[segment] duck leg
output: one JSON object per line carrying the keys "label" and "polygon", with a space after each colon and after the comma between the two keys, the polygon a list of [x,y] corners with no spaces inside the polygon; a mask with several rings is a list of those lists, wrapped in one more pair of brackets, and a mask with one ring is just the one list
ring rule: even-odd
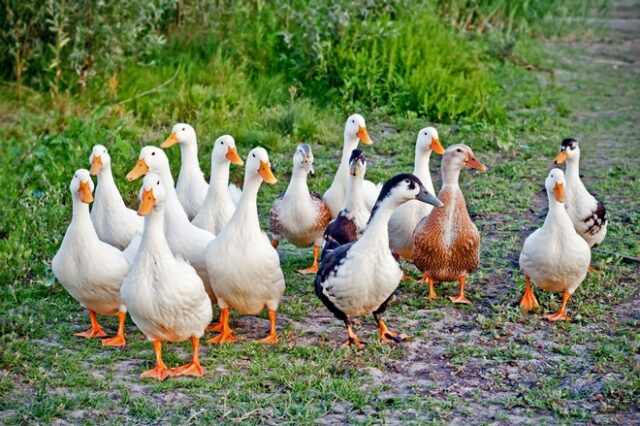
{"label": "duck leg", "polygon": [[221,310],[221,314],[220,321],[222,325],[221,333],[211,339],[207,340],[207,343],[213,344],[228,343],[232,343],[237,341],[236,337],[232,335],[232,330],[229,325],[230,308],[226,307]]}
{"label": "duck leg", "polygon": [[191,341],[193,348],[193,356],[192,361],[182,366],[177,367],[172,370],[175,376],[193,376],[197,377],[203,375],[204,370],[199,361],[199,345],[200,341],[198,337],[192,336]]}
{"label": "duck leg", "polygon": [[153,378],[162,381],[168,377],[175,375],[171,370],[167,368],[162,359],[161,347],[161,343],[158,339],[153,341],[153,346],[156,358],[156,365],[153,369],[143,372],[140,376],[141,379],[146,378]]}
{"label": "duck leg", "polygon": [[223,315],[221,310],[220,314],[220,318],[218,322],[210,324],[210,325],[205,328],[205,332],[218,332],[222,331],[222,325]]}
{"label": "duck leg", "polygon": [[344,346],[350,346],[354,345],[361,348],[365,346],[365,345],[352,330],[352,325],[351,321],[347,318],[345,321],[345,326],[346,324],[348,339],[341,345]]}
{"label": "duck leg", "polygon": [[459,291],[458,295],[454,297],[450,296],[449,295],[449,299],[452,301],[450,302],[456,303],[471,304],[471,303],[464,295],[465,277],[460,275],[459,280]]}
{"label": "duck leg", "polygon": [[320,251],[320,247],[316,245],[314,245],[313,252],[313,264],[309,267],[305,269],[299,270],[298,272],[302,274],[312,274],[317,272],[318,270],[318,259]]}
{"label": "duck leg", "polygon": [[257,341],[261,343],[278,344],[278,339],[276,329],[276,320],[277,314],[275,310],[269,310],[268,314],[270,322],[270,331],[268,335],[264,338]]}
{"label": "duck leg", "polygon": [[437,295],[435,291],[435,280],[434,280],[425,274],[423,274],[423,277],[417,282],[423,283],[428,282],[429,284],[429,295],[426,297],[431,300],[435,300],[437,299]]}
{"label": "duck leg", "polygon": [[563,294],[562,301],[561,305],[559,309],[556,313],[547,315],[544,318],[550,321],[569,320],[570,322],[571,318],[567,314],[566,310],[566,306],[570,297],[569,291],[565,290]]}
{"label": "duck leg", "polygon": [[273,248],[276,249],[279,245],[279,240],[273,239],[271,242]]}
{"label": "duck leg", "polygon": [[116,336],[102,340],[102,346],[110,346],[123,347],[126,345],[125,334],[125,328],[126,312],[118,311],[118,317],[119,327]]}
{"label": "duck leg", "polygon": [[92,338],[103,337],[107,336],[103,329],[99,323],[96,316],[95,311],[88,309],[89,314],[91,323],[91,328],[84,332],[74,333],[74,336],[82,337],[87,338]]}
{"label": "duck leg", "polygon": [[392,332],[388,329],[386,325],[377,312],[374,312],[373,315],[374,319],[377,323],[379,328],[380,339],[383,341],[392,341],[397,343],[401,342],[405,339],[398,334],[399,333]]}
{"label": "duck leg", "polygon": [[530,280],[530,276],[526,274],[525,279],[526,283],[525,290],[519,305],[524,311],[524,312],[528,312],[538,310],[540,306],[536,298],[531,286]]}

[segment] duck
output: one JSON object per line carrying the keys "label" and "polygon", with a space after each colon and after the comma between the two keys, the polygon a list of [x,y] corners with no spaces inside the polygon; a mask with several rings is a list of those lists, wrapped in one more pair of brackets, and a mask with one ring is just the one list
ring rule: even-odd
{"label": "duck", "polygon": [[72,200],[72,219],[66,231],[60,247],[52,260],[52,268],[54,275],[70,295],[88,310],[91,326],[87,331],[75,333],[75,336],[87,338],[98,338],[107,336],[95,315],[118,316],[119,327],[116,336],[102,340],[102,346],[126,346],[125,331],[126,307],[121,303],[120,289],[129,271],[129,264],[123,253],[117,248],[100,240],[90,217],[89,205],[93,200],[94,185],[89,170],[79,169],[74,172],[69,188]]}
{"label": "duck", "polygon": [[204,254],[207,246],[216,236],[212,233],[196,226],[191,223],[179,200],[177,192],[173,187],[174,181],[170,169],[168,157],[162,149],[154,146],[145,146],[141,150],[136,164],[126,177],[130,182],[150,172],[160,175],[168,188],[165,188],[167,200],[164,210],[166,217],[164,223],[166,238],[173,254],[187,260],[195,269],[202,281],[212,303],[216,302],[215,295],[210,286]]}
{"label": "duck", "polygon": [[456,144],[447,148],[443,156],[441,168],[443,185],[438,197],[444,204],[444,208],[434,210],[417,224],[413,233],[413,262],[423,275],[421,282],[429,282],[429,299],[435,300],[437,296],[434,287],[436,281],[459,281],[459,292],[457,296],[448,298],[454,303],[471,304],[464,294],[466,278],[475,271],[479,263],[480,234],[469,216],[464,197],[458,185],[460,171],[464,166],[481,171],[488,170],[475,156],[471,148],[464,144]]}
{"label": "duck", "polygon": [[[393,252],[405,259],[411,261],[413,257],[412,249],[413,243],[412,237],[413,231],[420,220],[429,214],[433,207],[429,204],[413,200],[402,205],[395,210],[389,222],[389,235],[390,247]],[[413,174],[418,177],[426,189],[431,193],[436,193],[434,188],[429,169],[429,162],[432,151],[439,155],[444,155],[444,149],[441,144],[437,130],[433,127],[425,127],[418,132],[415,149],[415,158]]]}
{"label": "duck", "polygon": [[603,203],[590,194],[582,182],[579,172],[580,150],[578,141],[573,138],[567,138],[562,141],[559,152],[554,161],[558,165],[566,162],[566,173],[565,206],[577,233],[593,248],[602,243],[606,235],[608,222],[607,212]]}
{"label": "duck", "polygon": [[313,262],[311,266],[297,272],[304,274],[315,274],[318,269],[318,259],[323,240],[323,234],[331,218],[331,212],[319,193],[310,191],[307,182],[308,175],[314,173],[313,164],[314,158],[310,145],[303,143],[297,146],[293,156],[293,169],[291,179],[285,192],[281,193],[272,204],[270,211],[270,228],[273,248],[277,248],[281,240],[285,239],[297,247],[308,247],[313,245]]}
{"label": "duck", "polygon": [[245,164],[238,154],[234,138],[230,135],[222,135],[215,141],[211,156],[211,175],[207,194],[203,204],[192,221],[194,225],[211,232],[214,234],[218,234],[230,219],[236,207],[237,201],[234,200],[235,195],[239,190],[232,184],[228,184],[229,178],[230,164],[239,165]]}
{"label": "duck", "polygon": [[194,218],[202,206],[206,197],[209,185],[207,183],[198,161],[198,144],[195,129],[190,125],[186,123],[178,123],[174,125],[170,134],[167,138],[160,146],[163,148],[168,148],[176,144],[180,144],[181,156],[181,166],[177,181],[176,190],[179,200],[183,207],[190,221]]}
{"label": "duck", "polygon": [[323,255],[341,245],[352,242],[360,238],[366,226],[370,216],[370,212],[365,203],[362,194],[362,184],[366,171],[366,158],[362,150],[358,149],[353,149],[349,160],[350,176],[346,199],[342,208],[336,217],[329,224],[324,232]]}
{"label": "duck", "polygon": [[403,273],[397,260],[389,249],[388,222],[394,210],[400,205],[411,200],[417,200],[436,206],[443,205],[434,195],[429,193],[418,178],[411,174],[399,174],[390,179],[383,185],[363,235],[357,241],[342,245],[329,253],[323,258],[314,282],[315,292],[327,309],[346,325],[347,338],[343,346],[363,346],[364,344],[354,332],[352,328],[352,318],[372,313],[379,330],[380,340],[399,342],[403,340],[403,336],[388,329],[381,316],[385,311],[400,282]]}
{"label": "duck", "polygon": [[540,308],[531,286],[531,281],[539,288],[552,292],[563,292],[561,305],[558,312],[544,316],[548,321],[570,320],[566,310],[568,301],[585,278],[587,274],[591,260],[591,250],[587,241],[577,232],[565,206],[565,189],[568,185],[562,170],[555,168],[550,171],[545,181],[549,205],[549,209],[543,226],[527,237],[524,243],[519,260],[520,270],[525,273],[525,290],[521,300],[520,305],[526,313]]}
{"label": "duck", "polygon": [[[359,114],[354,114],[349,116],[345,124],[344,133],[344,141],[342,155],[340,163],[331,185],[324,194],[323,198],[329,207],[333,218],[335,218],[344,204],[348,185],[349,167],[349,159],[353,150],[357,148],[359,141],[370,146],[373,142],[368,134],[364,117]],[[371,181],[364,180],[362,184],[362,193],[368,209],[371,210],[381,189]]]}
{"label": "duck", "polygon": [[[173,190],[173,182],[168,182],[155,173],[149,173],[144,177],[140,195],[140,205],[137,213],[145,218],[144,232],[134,263],[120,290],[122,300],[127,307],[133,321],[152,343],[156,359],[155,367],[141,374],[139,378],[152,378],[161,381],[171,376],[203,376],[204,370],[199,361],[199,343],[206,326],[212,318],[212,307],[207,297],[203,283],[193,267],[186,261],[175,256],[172,252],[165,236],[166,210],[170,193],[169,184]],[[191,339],[193,354],[191,362],[177,368],[169,369],[164,363],[162,357],[162,342],[180,342]]]}
{"label": "duck", "polygon": [[114,180],[111,167],[111,158],[106,147],[100,144],[93,146],[89,161],[91,165],[90,174],[97,177],[98,183],[90,216],[99,238],[103,241],[122,250],[129,246],[135,235],[142,232],[143,226],[143,221],[134,210],[127,208],[117,187]]}
{"label": "duck", "polygon": [[255,315],[267,308],[270,324],[269,335],[260,341],[273,344],[278,343],[276,327],[277,310],[285,288],[285,281],[278,254],[267,236],[260,228],[257,206],[257,194],[263,181],[268,184],[274,184],[278,181],[272,172],[267,151],[263,148],[258,147],[251,150],[247,156],[242,197],[231,219],[214,240],[206,248],[207,269],[210,281],[221,311],[220,317],[221,333],[206,342],[216,344],[237,341],[229,325],[230,308],[246,315]]}

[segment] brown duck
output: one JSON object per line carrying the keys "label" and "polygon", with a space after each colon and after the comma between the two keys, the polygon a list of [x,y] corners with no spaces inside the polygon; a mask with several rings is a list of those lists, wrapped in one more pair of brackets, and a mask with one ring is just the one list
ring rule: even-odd
{"label": "brown duck", "polygon": [[464,295],[465,278],[477,269],[479,261],[480,234],[469,216],[464,198],[458,184],[460,171],[464,166],[483,171],[487,169],[481,162],[476,159],[471,148],[463,144],[451,145],[445,152],[442,161],[442,171],[443,185],[438,197],[444,204],[443,208],[435,209],[418,223],[413,233],[413,243],[414,263],[423,274],[422,282],[429,282],[429,299],[435,300],[437,296],[434,289],[435,282],[459,280],[459,295],[449,298],[454,303],[471,303]]}

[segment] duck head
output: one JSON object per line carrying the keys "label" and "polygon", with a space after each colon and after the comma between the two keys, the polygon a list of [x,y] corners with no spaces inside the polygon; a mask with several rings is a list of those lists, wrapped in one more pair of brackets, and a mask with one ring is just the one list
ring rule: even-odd
{"label": "duck head", "polygon": [[373,144],[373,142],[369,136],[366,128],[366,124],[363,116],[359,114],[354,114],[349,116],[345,124],[344,135],[345,141],[353,141],[357,143],[358,140],[368,145]]}
{"label": "duck head", "polygon": [[488,168],[477,159],[470,147],[464,144],[456,144],[447,148],[444,154],[442,162],[443,162],[443,168],[448,166],[459,170],[465,167],[467,167],[481,171],[486,171]]}
{"label": "duck head", "polygon": [[161,145],[162,148],[169,148],[177,143],[184,144],[193,144],[197,143],[196,133],[194,129],[191,125],[184,123],[178,123],[174,125],[170,134],[167,138]]}
{"label": "duck head", "polygon": [[579,145],[577,140],[573,138],[565,138],[561,143],[560,150],[555,159],[554,164],[561,164],[566,161],[570,161],[570,162],[579,160],[580,156],[580,152]]}
{"label": "duck head", "polygon": [[93,146],[92,152],[89,159],[90,165],[91,163],[90,174],[93,176],[100,174],[101,170],[105,167],[110,167],[110,156],[105,146],[98,144]]}
{"label": "duck head", "polygon": [[564,198],[565,178],[564,173],[561,169],[555,168],[550,171],[548,176],[545,181],[545,186],[550,200],[554,200],[560,203],[564,203]]}
{"label": "duck head", "polygon": [[267,151],[264,148],[258,147],[250,151],[247,157],[245,169],[245,180],[248,180],[257,176],[266,183],[270,184],[274,184],[278,181],[272,172]]}
{"label": "duck head", "polygon": [[438,207],[442,207],[443,203],[434,195],[430,193],[423,185],[419,178],[412,174],[397,174],[390,179],[383,185],[375,205],[371,213],[372,218],[375,212],[382,203],[390,202],[394,208],[410,200],[417,200]]}
{"label": "duck head", "polygon": [[351,153],[350,160],[349,158],[350,174],[352,176],[356,176],[363,177],[366,172],[366,159],[363,151],[359,149],[354,149]]}
{"label": "duck head", "polygon": [[432,127],[425,127],[419,131],[417,138],[416,145],[418,151],[428,154],[432,151],[440,155],[444,155],[445,151],[440,142],[437,130]]}
{"label": "duck head", "polygon": [[223,163],[230,162],[236,165],[243,165],[244,163],[238,154],[234,138],[230,135],[222,135],[216,139],[212,153],[212,163]]}
{"label": "duck head", "polygon": [[313,165],[314,157],[312,151],[311,146],[305,143],[303,143],[298,145],[294,154],[293,159],[293,169],[301,169],[308,173],[314,174],[314,170]]}
{"label": "duck head", "polygon": [[156,206],[163,205],[166,199],[166,192],[160,176],[154,173],[148,173],[143,180],[143,184],[139,193],[140,205],[137,211],[138,215],[145,216],[151,213]]}
{"label": "duck head", "polygon": [[69,187],[73,197],[78,197],[80,201],[86,204],[90,204],[93,200],[92,193],[94,189],[94,184],[91,178],[89,170],[84,169],[78,169],[74,174]]}
{"label": "duck head", "polygon": [[150,172],[161,174],[164,171],[170,170],[168,156],[160,148],[153,146],[146,146],[141,149],[138,159],[138,161],[132,170],[127,175],[127,180],[132,181]]}

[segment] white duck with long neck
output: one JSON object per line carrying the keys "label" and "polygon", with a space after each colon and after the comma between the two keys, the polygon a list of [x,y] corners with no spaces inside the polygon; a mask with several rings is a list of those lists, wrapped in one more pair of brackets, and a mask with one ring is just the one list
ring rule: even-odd
{"label": "white duck with long neck", "polygon": [[184,209],[185,212],[190,220],[194,218],[202,206],[206,197],[208,190],[208,185],[199,164],[198,157],[198,145],[196,133],[193,127],[185,123],[177,123],[173,128],[170,135],[161,145],[162,148],[167,148],[177,143],[180,143],[181,157],[181,166],[176,187],[177,196]]}
{"label": "white duck with long neck", "polygon": [[234,138],[229,135],[224,135],[215,140],[214,147],[211,156],[211,175],[207,195],[202,206],[197,214],[192,221],[193,224],[217,235],[230,219],[235,211],[236,206],[230,191],[229,180],[230,164],[242,165],[243,161],[239,156],[236,147]]}
{"label": "white duck with long neck", "polygon": [[531,289],[530,280],[538,287],[551,292],[563,292],[563,302],[561,308],[556,314],[548,315],[547,319],[554,321],[566,318],[566,304],[569,298],[579,286],[586,276],[591,258],[591,253],[588,244],[575,230],[572,222],[565,208],[566,192],[565,177],[563,172],[559,169],[552,169],[545,181],[549,205],[549,210],[543,225],[525,240],[519,261],[521,270],[526,274],[526,287],[521,306],[527,310],[532,310],[539,306]]}
{"label": "white duck with long neck", "polygon": [[[408,260],[413,259],[412,249],[413,241],[412,236],[415,228],[419,221],[430,213],[433,208],[432,205],[415,200],[411,200],[397,208],[394,212],[389,222],[389,229],[390,247],[393,252]],[[435,193],[429,168],[429,161],[432,152],[436,152],[439,156],[444,154],[444,150],[440,142],[438,134],[436,129],[432,127],[427,127],[420,130],[417,137],[415,149],[415,160],[413,174],[418,177],[426,189],[431,193]]]}
{"label": "white duck with long neck", "polygon": [[179,200],[178,195],[173,185],[174,183],[169,164],[169,160],[163,150],[154,146],[147,146],[142,148],[136,165],[126,177],[131,181],[149,172],[159,174],[166,187],[166,194],[165,221],[164,225],[166,238],[173,254],[189,261],[205,284],[205,288],[211,299],[215,302],[215,296],[209,284],[204,252],[208,244],[214,239],[215,235],[190,223],[188,218]]}
{"label": "white duck with long neck", "polygon": [[111,316],[119,315],[119,333],[113,338],[104,340],[102,345],[125,346],[124,325],[126,310],[120,300],[120,288],[129,270],[129,263],[121,251],[99,239],[90,217],[89,205],[93,200],[92,194],[94,187],[89,171],[85,169],[79,169],[74,174],[69,187],[72,197],[72,218],[59,249],[52,261],[52,268],[55,276],[72,297],[88,309],[92,327],[85,332],[76,333],[77,336],[91,338],[107,336],[97,320],[96,314]]}
{"label": "white duck with long neck", "polygon": [[[349,167],[349,159],[353,150],[357,148],[359,142],[361,141],[366,144],[373,144],[366,129],[366,124],[364,118],[358,114],[353,114],[347,120],[345,124],[343,149],[340,163],[331,185],[324,194],[323,198],[329,207],[333,218],[335,218],[344,204],[348,185]],[[363,183],[363,196],[368,209],[372,209],[379,192],[379,188],[370,181],[366,180]]]}
{"label": "white duck with long neck", "polygon": [[143,230],[143,221],[134,210],[127,208],[117,187],[114,180],[111,167],[111,158],[105,146],[98,144],[93,147],[89,160],[91,167],[90,171],[91,175],[97,175],[97,186],[93,206],[91,210],[91,220],[100,239],[122,250],[130,244],[135,234]]}

